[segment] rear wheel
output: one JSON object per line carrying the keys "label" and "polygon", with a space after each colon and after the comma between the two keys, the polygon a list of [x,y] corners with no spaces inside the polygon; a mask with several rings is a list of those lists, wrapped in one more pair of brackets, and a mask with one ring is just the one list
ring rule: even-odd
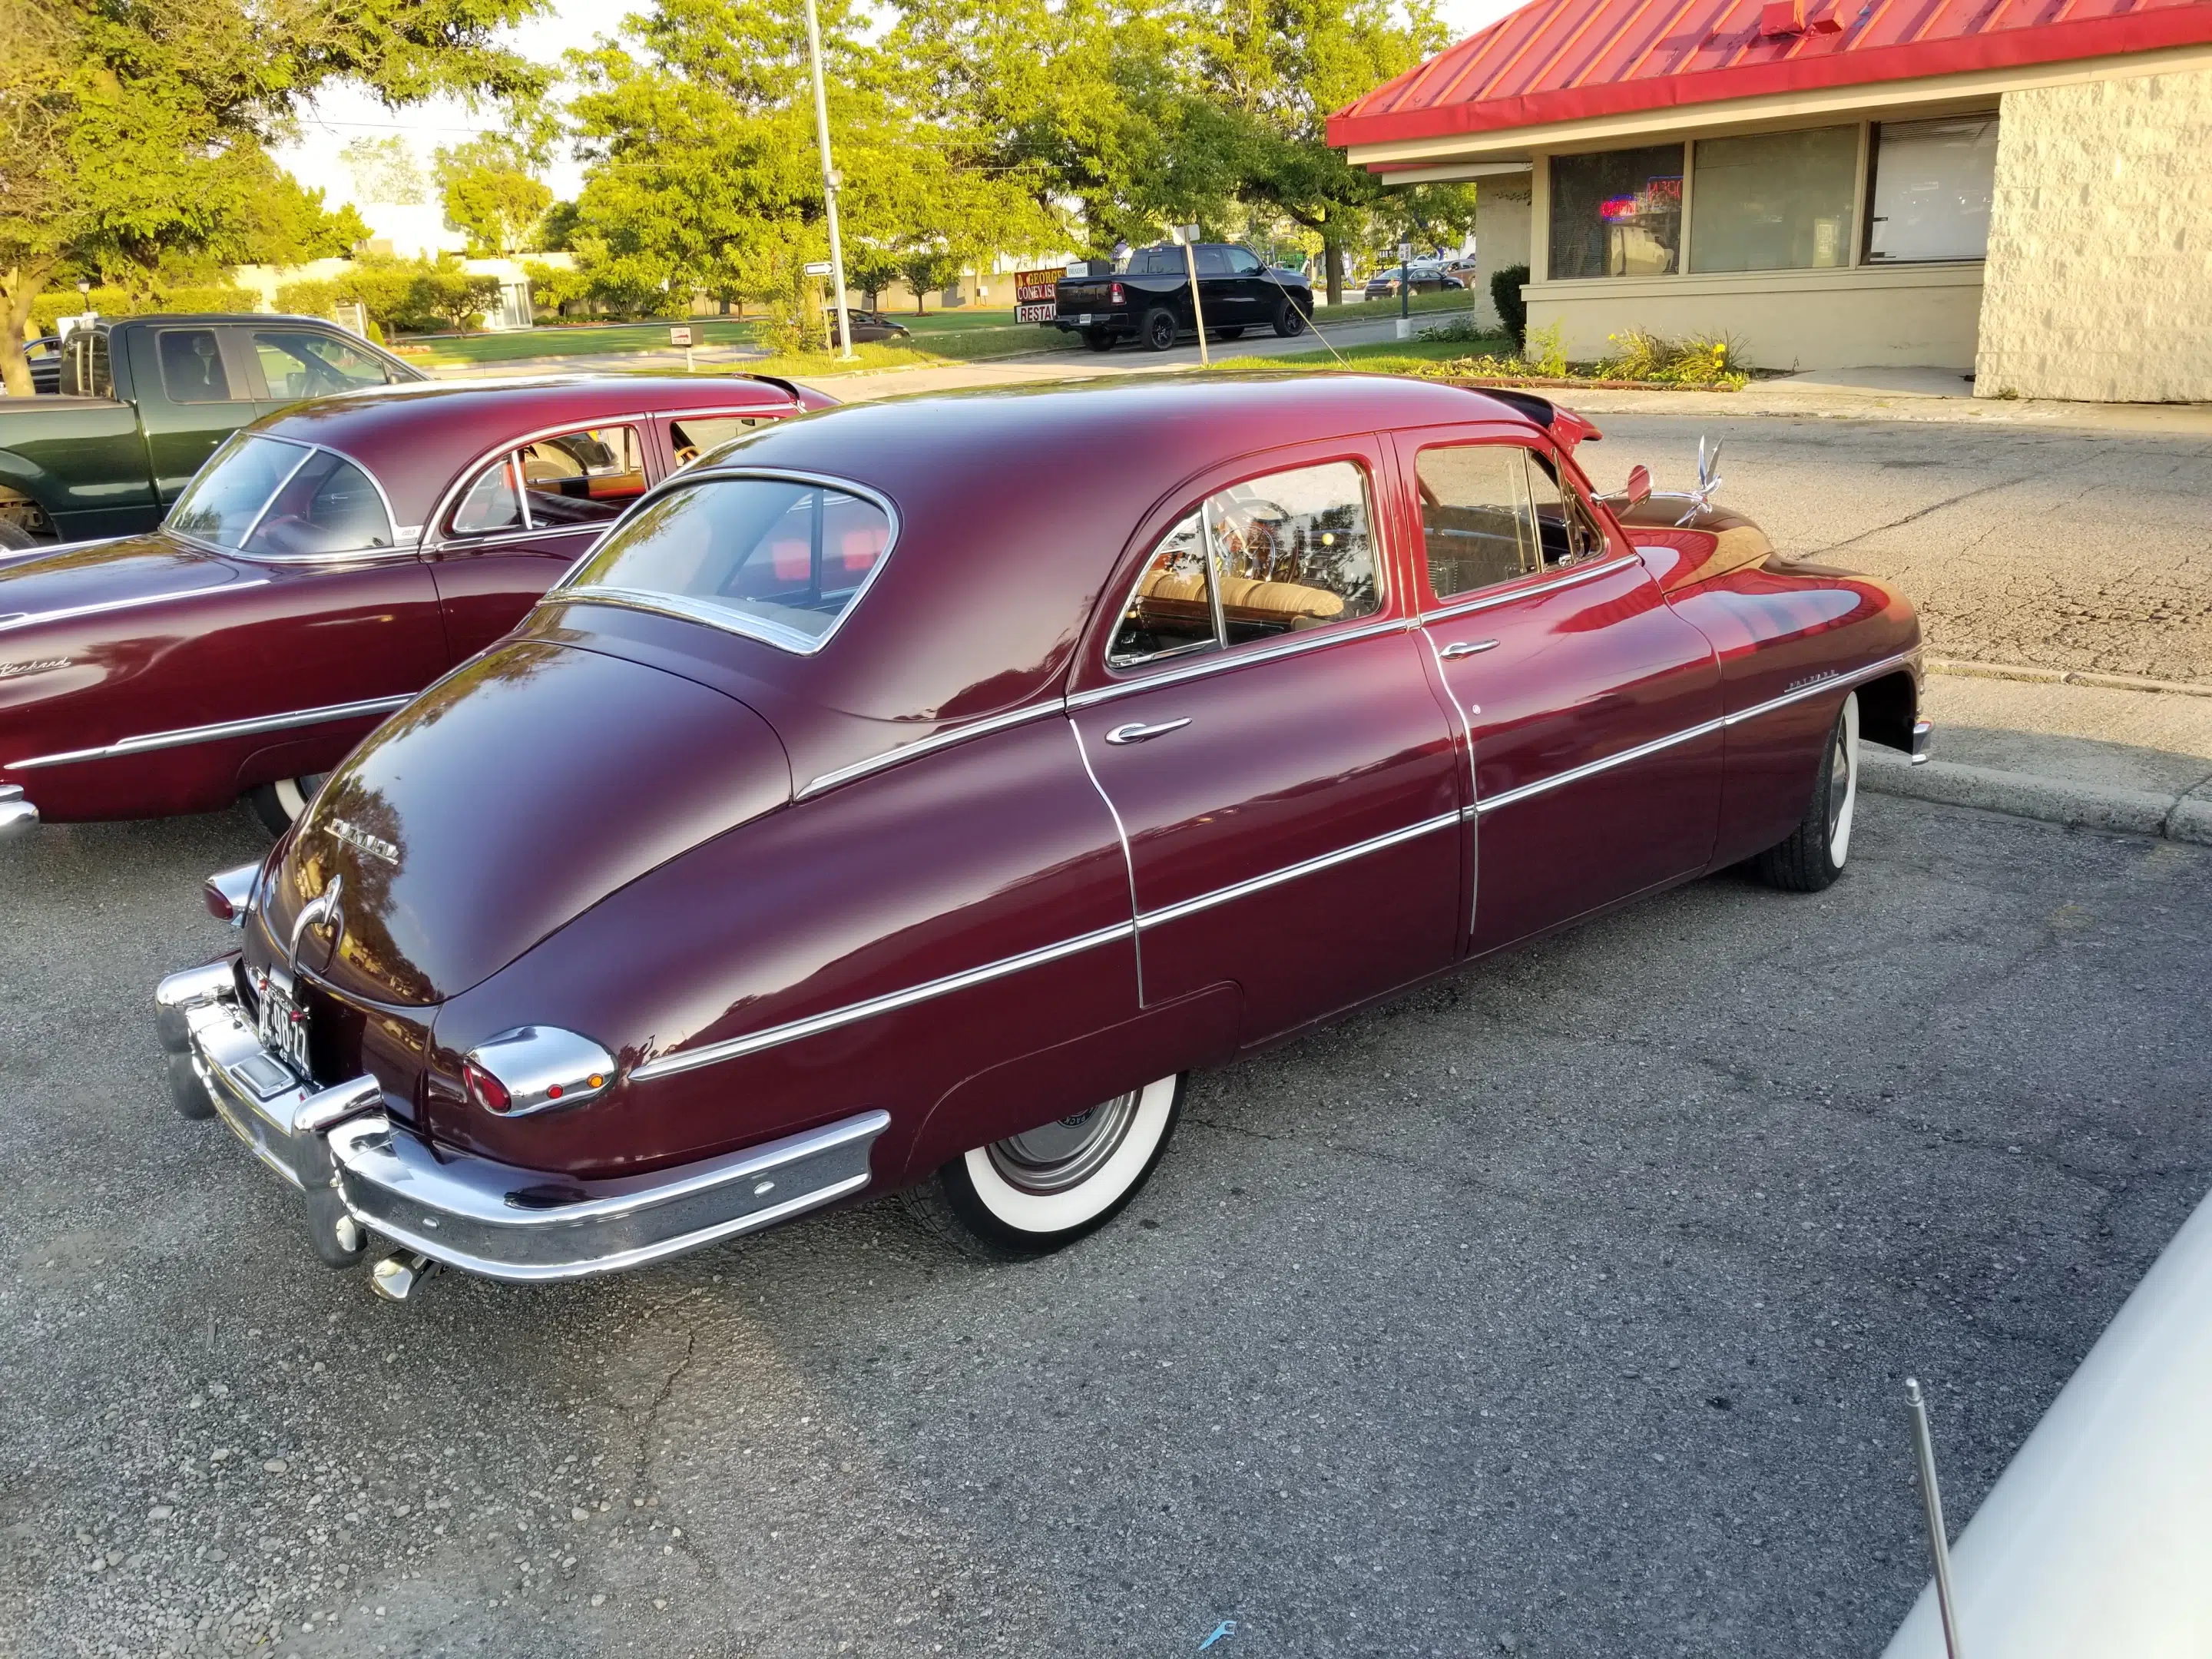
{"label": "rear wheel", "polygon": [[1820,891],[1833,883],[1842,872],[1850,849],[1858,783],[1859,708],[1856,691],[1848,695],[1831,733],[1804,816],[1789,838],[1752,860],[1753,872],[1764,882],[1788,891]]}
{"label": "rear wheel", "polygon": [[1063,1248],[1105,1225],[1136,1195],[1162,1158],[1179,1116],[1185,1077],[1178,1073],[1087,1109],[967,1153],[944,1166],[932,1179],[902,1195],[907,1206],[926,1226],[969,1253],[1002,1261],[1034,1257]]}
{"label": "rear wheel", "polygon": [[1304,332],[1308,320],[1306,314],[1292,299],[1285,295],[1279,301],[1273,325],[1275,334],[1282,337],[1293,337]]}
{"label": "rear wheel", "polygon": [[1110,350],[1115,343],[1114,337],[1105,330],[1094,328],[1081,331],[1081,337],[1085,346],[1093,352],[1103,353]]}
{"label": "rear wheel", "polygon": [[0,552],[27,550],[39,545],[38,539],[27,529],[10,518],[0,516]]}
{"label": "rear wheel", "polygon": [[281,836],[294,823],[322,785],[327,774],[313,774],[258,786],[249,792],[248,799],[257,816],[272,835]]}
{"label": "rear wheel", "polygon": [[1178,329],[1172,313],[1163,307],[1157,307],[1146,313],[1140,325],[1139,337],[1148,349],[1164,352],[1175,346]]}

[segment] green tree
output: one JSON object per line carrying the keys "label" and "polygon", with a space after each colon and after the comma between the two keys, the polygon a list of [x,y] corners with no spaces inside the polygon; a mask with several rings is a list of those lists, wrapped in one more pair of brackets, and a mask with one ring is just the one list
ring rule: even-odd
{"label": "green tree", "polygon": [[461,145],[439,149],[433,164],[448,224],[470,234],[472,248],[489,255],[510,255],[538,246],[539,228],[554,200],[551,190],[530,172],[530,159],[513,139],[496,134],[483,134]]}
{"label": "green tree", "polygon": [[[362,83],[392,106],[446,92],[501,96],[533,92],[542,74],[493,40],[495,30],[539,10],[544,0],[291,0],[277,8],[218,0],[0,0],[0,339],[18,340],[41,293],[58,276],[82,276],[142,283],[181,258],[231,263],[258,257],[268,246],[270,166],[265,145],[286,126],[297,102],[335,78]],[[28,370],[16,350],[0,350],[0,373],[12,393],[28,393]]]}
{"label": "green tree", "polygon": [[410,142],[396,133],[376,137],[362,137],[350,140],[341,151],[341,160],[354,179],[355,190],[363,201],[393,205],[422,205],[429,200],[428,185]]}

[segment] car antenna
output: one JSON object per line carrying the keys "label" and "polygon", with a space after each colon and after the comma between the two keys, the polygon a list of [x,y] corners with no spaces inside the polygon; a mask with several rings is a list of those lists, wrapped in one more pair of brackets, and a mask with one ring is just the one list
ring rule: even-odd
{"label": "car antenna", "polygon": [[1917,1378],[1907,1376],[1905,1384],[1912,1425],[1919,1479],[1929,1533],[1929,1544],[1946,1651],[1949,1659],[1965,1659],[1959,1636],[1954,1597],[1952,1586],[1947,1534],[1927,1411],[1921,1387]]}

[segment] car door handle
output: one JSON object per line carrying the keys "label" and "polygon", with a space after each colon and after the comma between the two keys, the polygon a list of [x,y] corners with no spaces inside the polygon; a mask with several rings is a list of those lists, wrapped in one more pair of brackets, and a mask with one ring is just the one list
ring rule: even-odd
{"label": "car door handle", "polygon": [[1477,641],[1459,641],[1444,647],[1439,653],[1442,659],[1449,660],[1480,653],[1496,648],[1500,643],[1499,639],[1493,638]]}
{"label": "car door handle", "polygon": [[1143,742],[1176,731],[1191,724],[1191,719],[1186,717],[1154,725],[1134,722],[1115,727],[1107,732],[1105,738],[1107,743],[1118,746]]}

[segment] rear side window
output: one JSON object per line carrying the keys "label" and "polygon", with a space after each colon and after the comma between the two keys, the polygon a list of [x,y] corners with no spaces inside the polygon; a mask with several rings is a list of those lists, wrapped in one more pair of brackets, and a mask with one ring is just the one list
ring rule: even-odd
{"label": "rear side window", "polygon": [[[671,422],[670,430],[672,447],[678,466],[689,466],[707,452],[718,447],[763,422],[766,416],[717,415],[685,417]],[[852,314],[855,323],[868,320],[866,313]]]}
{"label": "rear side window", "polygon": [[709,478],[653,501],[619,528],[564,586],[670,602],[683,613],[799,652],[812,652],[855,604],[890,550],[895,526],[884,505],[860,494],[814,483],[767,477]]}
{"label": "rear side window", "polygon": [[362,469],[329,451],[317,450],[283,483],[244,544],[243,552],[272,557],[323,556],[390,548],[393,544],[392,526],[380,495]]}
{"label": "rear side window", "polygon": [[1213,651],[1371,615],[1380,608],[1381,594],[1364,473],[1356,464],[1344,461],[1287,471],[1232,486],[1211,496],[1168,532],[1146,563],[1124,608],[1108,654],[1110,666],[1125,668],[1169,656]]}
{"label": "rear side window", "polygon": [[1431,592],[1438,600],[1447,600],[1531,573],[1541,564],[1525,481],[1524,451],[1517,446],[1468,444],[1423,449],[1415,464],[1426,563]]}
{"label": "rear side window", "polygon": [[276,492],[311,453],[301,446],[253,434],[240,434],[217,453],[189,484],[166,520],[170,529],[221,547],[237,549]]}
{"label": "rear side window", "polygon": [[470,485],[448,521],[449,532],[461,537],[526,530],[553,533],[569,527],[597,526],[617,516],[646,489],[647,479],[638,431],[627,425],[580,430],[534,441],[488,464]]}
{"label": "rear side window", "polygon": [[62,394],[109,398],[113,393],[107,334],[102,330],[86,329],[75,331],[64,343],[64,358],[58,389]]}
{"label": "rear side window", "polygon": [[168,329],[157,333],[157,349],[164,388],[170,400],[179,404],[234,401],[216,331],[210,329]]}

